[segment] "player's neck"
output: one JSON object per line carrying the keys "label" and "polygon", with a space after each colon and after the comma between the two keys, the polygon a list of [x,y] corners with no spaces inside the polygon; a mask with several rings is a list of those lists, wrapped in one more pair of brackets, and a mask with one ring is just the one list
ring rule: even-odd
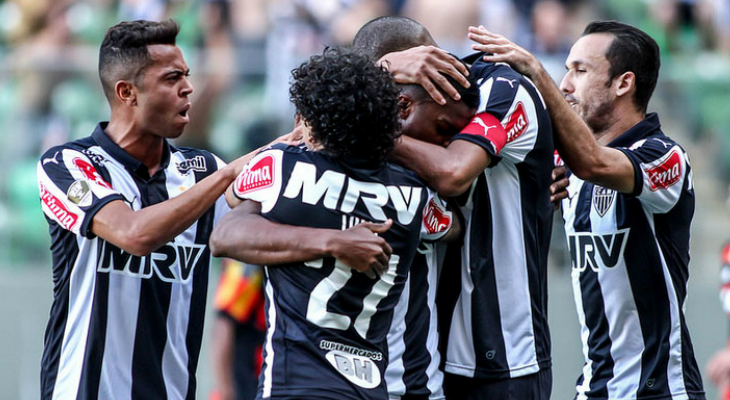
{"label": "player's neck", "polygon": [[644,114],[632,108],[630,109],[619,109],[615,110],[614,115],[612,119],[612,123],[608,125],[606,129],[601,132],[595,132],[594,134],[599,144],[603,145],[607,145],[633,127],[644,119]]}
{"label": "player's neck", "polygon": [[150,176],[152,176],[159,168],[163,159],[164,140],[161,136],[150,134],[146,134],[140,131],[138,127],[127,119],[115,119],[113,115],[105,130],[110,139],[131,156],[146,165]]}

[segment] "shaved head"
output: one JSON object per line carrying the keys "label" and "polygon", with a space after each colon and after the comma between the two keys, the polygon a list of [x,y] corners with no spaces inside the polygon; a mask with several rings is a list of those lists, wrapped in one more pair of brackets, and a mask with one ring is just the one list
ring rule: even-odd
{"label": "shaved head", "polygon": [[425,45],[437,45],[426,28],[416,21],[406,17],[390,16],[375,18],[362,26],[355,36],[352,46],[354,51],[364,54],[376,60],[380,58],[384,55],[392,52],[405,50],[410,48]]}

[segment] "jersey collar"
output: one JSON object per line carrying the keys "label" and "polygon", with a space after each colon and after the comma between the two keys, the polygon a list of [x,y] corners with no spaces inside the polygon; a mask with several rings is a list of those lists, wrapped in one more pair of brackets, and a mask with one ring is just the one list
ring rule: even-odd
{"label": "jersey collar", "polygon": [[646,118],[628,130],[608,144],[608,147],[628,147],[640,140],[650,136],[655,132],[660,131],[661,125],[657,113],[651,113],[646,116]]}
{"label": "jersey collar", "polygon": [[[111,140],[105,132],[108,122],[100,122],[96,127],[92,135],[93,140],[115,159],[121,163],[126,169],[140,177],[150,179],[148,168],[141,162],[133,157]],[[158,172],[166,170],[170,162],[170,147],[167,140],[163,139],[163,153],[160,167]]]}

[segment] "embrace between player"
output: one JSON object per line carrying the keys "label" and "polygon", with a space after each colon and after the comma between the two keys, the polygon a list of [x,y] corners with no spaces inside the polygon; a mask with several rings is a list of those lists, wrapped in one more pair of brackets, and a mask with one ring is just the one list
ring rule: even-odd
{"label": "embrace between player", "polygon": [[[562,86],[573,111],[535,58],[506,39],[478,27],[469,30],[481,53],[467,58],[470,80],[463,77],[468,67],[433,46],[433,39],[411,20],[383,19],[365,26],[358,48],[369,56],[331,48],[296,70],[292,94],[306,146],[276,145],[225,166],[207,152],[174,149],[165,139],[180,136],[187,120],[190,87],[184,62],[173,40],[178,28],[134,23],[111,29],[100,56],[100,73],[113,116],[89,138],[49,150],[38,165],[41,197],[54,242],[55,298],[44,351],[43,397],[112,398],[193,397],[209,256],[207,244],[214,223],[226,210],[223,204],[210,209],[244,164],[248,164],[232,186],[228,200],[245,199],[214,229],[211,244],[214,253],[266,265],[267,338],[259,398],[365,398],[440,399],[442,378],[448,399],[549,399],[552,384],[547,309],[546,268],[552,210],[550,203],[554,142],[571,171],[569,194],[563,202],[586,365],[577,385],[578,398],[605,399],[642,398],[704,398],[682,309],[686,291],[689,233],[694,204],[691,170],[684,150],[660,131],[656,114],[644,115],[658,75],[659,58],[655,43],[639,29],[613,22],[591,24],[571,52]],[[445,380],[439,371],[435,303],[439,264],[444,264],[438,288]],[[460,235],[464,238],[447,249],[431,241]],[[403,86],[397,87],[375,61],[378,57]],[[384,161],[394,146],[394,159],[420,176]],[[453,199],[451,211],[428,187]],[[395,30],[406,41],[388,44]],[[149,31],[169,30],[162,40]],[[438,106],[423,90],[447,104]],[[448,101],[436,86],[458,100]],[[395,147],[398,134],[410,135]]]}

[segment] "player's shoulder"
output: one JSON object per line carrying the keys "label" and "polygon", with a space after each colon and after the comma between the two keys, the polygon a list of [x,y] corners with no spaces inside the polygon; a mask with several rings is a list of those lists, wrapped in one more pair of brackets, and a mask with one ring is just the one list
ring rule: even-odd
{"label": "player's shoulder", "polygon": [[57,164],[65,157],[74,156],[72,155],[84,156],[94,162],[98,162],[97,158],[102,157],[101,155],[91,152],[90,148],[94,147],[96,144],[91,137],[86,137],[51,147],[43,152],[38,161],[44,165],[49,164]]}
{"label": "player's shoulder", "polygon": [[661,155],[673,151],[677,151],[684,154],[685,152],[684,148],[677,142],[660,131],[656,131],[648,136],[635,141],[629,146],[627,146],[628,150],[633,151],[654,154]]}
{"label": "player's shoulder", "polygon": [[212,157],[218,157],[210,151],[203,149],[191,147],[178,146],[170,145],[170,152],[177,153],[181,154],[184,158],[193,158],[197,156]]}
{"label": "player's shoulder", "polygon": [[461,59],[470,65],[470,72],[480,85],[491,79],[493,80],[493,84],[500,82],[506,84],[506,88],[516,91],[520,86],[524,86],[528,81],[525,76],[514,70],[507,63],[497,63],[484,61],[482,58],[486,53],[475,53]]}
{"label": "player's shoulder", "polygon": [[405,182],[409,183],[413,185],[426,186],[426,183],[414,172],[400,165],[388,162],[385,164],[385,168],[392,174],[396,175]]}

